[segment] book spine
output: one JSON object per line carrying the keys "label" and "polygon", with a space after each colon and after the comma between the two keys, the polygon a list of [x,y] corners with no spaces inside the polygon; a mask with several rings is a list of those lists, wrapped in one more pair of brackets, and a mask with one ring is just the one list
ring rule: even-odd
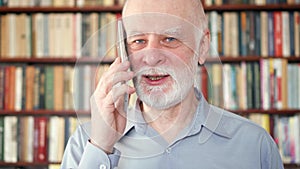
{"label": "book spine", "polygon": [[283,41],[282,36],[282,12],[276,11],[274,13],[273,11],[274,19],[274,56],[278,57],[282,57],[283,53],[282,48],[283,46],[282,45]]}

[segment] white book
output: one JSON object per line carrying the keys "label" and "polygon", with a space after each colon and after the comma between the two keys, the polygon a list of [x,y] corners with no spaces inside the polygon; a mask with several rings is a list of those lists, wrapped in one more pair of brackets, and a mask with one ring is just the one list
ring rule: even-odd
{"label": "white book", "polygon": [[54,21],[54,57],[61,57],[62,55],[62,53],[64,45],[62,41],[61,37],[64,37],[62,29],[63,22],[63,18],[64,14],[55,14]]}
{"label": "white book", "polygon": [[10,7],[16,7],[20,6],[20,0],[8,0],[8,2],[7,6]]}
{"label": "white book", "polygon": [[75,41],[75,47],[74,51],[76,58],[80,58],[82,56],[81,52],[82,48],[82,35],[81,37],[82,33],[82,14],[80,13],[76,13],[75,16],[75,27],[73,31],[75,31],[75,38],[74,43]]}
{"label": "white book", "polygon": [[23,71],[22,67],[16,67],[15,78],[15,103],[14,107],[16,111],[20,111],[22,108],[22,88],[23,84],[22,83]]}
{"label": "white book", "polygon": [[55,55],[55,36],[56,38],[55,33],[55,25],[54,21],[56,16],[56,14],[48,14],[48,46],[49,44],[48,49],[49,55],[50,57],[54,57]]}
{"label": "white book", "polygon": [[230,109],[231,107],[231,102],[232,104],[231,98],[232,100],[230,93],[231,93],[230,80],[231,71],[229,70],[231,69],[229,64],[224,64],[223,67],[223,94],[224,108]]}
{"label": "white book", "polygon": [[28,133],[27,147],[28,151],[28,155],[26,160],[29,162],[33,162],[34,154],[34,118],[35,117],[31,116],[26,117],[29,119],[27,119],[28,121],[28,125],[27,129]]}
{"label": "white book", "polygon": [[282,48],[283,56],[285,57],[289,57],[291,53],[290,48],[291,48],[290,43],[290,25],[289,16],[289,12],[283,11],[282,14]]}
{"label": "white book", "polygon": [[80,7],[84,6],[85,2],[85,0],[76,0],[76,4],[79,8]]}
{"label": "white book", "polygon": [[31,30],[31,20],[29,16],[27,16],[26,19],[25,23],[26,41],[26,51],[25,56],[26,58],[30,58],[32,55],[32,41],[31,37],[32,39]]}
{"label": "white book", "polygon": [[113,6],[114,4],[114,0],[103,0],[103,6]]}
{"label": "white book", "polygon": [[90,15],[91,25],[91,37],[89,38],[89,42],[86,44],[89,45],[91,58],[92,57],[97,57],[98,55],[98,41],[99,37],[98,33],[99,35],[98,29],[99,31],[98,24],[99,26],[99,21],[98,17],[99,17],[98,13],[93,13]]}
{"label": "white book", "polygon": [[260,12],[261,22],[260,21],[261,29],[261,56],[263,57],[267,57],[268,55],[268,13],[264,11],[262,12]]}
{"label": "white book", "polygon": [[18,44],[16,42],[16,14],[8,14],[9,31],[9,45],[8,56],[10,57],[14,57],[16,56],[16,52],[18,49]]}
{"label": "white book", "polygon": [[210,30],[211,34],[211,54],[213,57],[217,57],[218,55],[217,56],[218,46],[218,13],[215,11],[213,11],[209,13]]}
{"label": "white book", "polygon": [[255,5],[266,5],[266,0],[255,0]]}
{"label": "white book", "polygon": [[5,116],[4,119],[4,161],[7,162],[17,162],[17,151],[18,153],[17,144],[17,130],[18,120],[16,116]]}
{"label": "white book", "polygon": [[241,77],[242,75],[241,85],[242,91],[241,95],[242,97],[240,98],[241,106],[242,109],[247,109],[247,89],[248,91],[247,86],[247,79],[246,72],[247,72],[246,68],[246,64],[247,63],[243,62],[241,64],[241,75],[242,73]]}
{"label": "white book", "polygon": [[36,57],[38,58],[42,58],[44,55],[44,15],[46,14],[40,13],[36,13],[34,17],[34,23],[35,37],[34,41],[36,42],[35,45],[36,45],[35,47],[36,51],[34,52]]}
{"label": "white book", "polygon": [[231,54],[232,49],[231,30],[230,30],[232,27],[231,20],[231,16],[230,12],[224,12],[223,15],[223,22],[224,20],[223,24],[224,26],[223,31],[224,35],[223,44],[224,44],[223,48],[224,56],[230,56]]}
{"label": "white book", "polygon": [[57,130],[58,122],[57,124],[58,120],[59,117],[55,116],[51,116],[49,120],[49,140],[48,144],[49,148],[48,159],[49,162],[57,162],[58,160],[57,153],[58,155],[58,128]]}
{"label": "white book", "polygon": [[269,65],[269,61],[267,60],[261,60],[261,92],[262,103],[262,107],[264,110],[268,110],[270,107],[270,91],[269,93],[270,87],[270,80]]}
{"label": "white book", "polygon": [[73,41],[73,31],[72,31],[74,27],[73,24],[73,14],[67,13],[69,14],[63,14],[62,17],[63,23],[62,21],[62,26],[61,31],[64,36],[63,42],[64,46],[62,49],[61,53],[62,57],[72,57],[74,39]]}
{"label": "white book", "polygon": [[205,0],[205,6],[211,6],[212,4],[212,0]]}
{"label": "white book", "polygon": [[294,159],[293,159],[295,163],[299,164],[300,162],[300,115],[299,114],[292,117],[294,121],[294,125],[292,126],[294,133],[290,133],[296,138],[294,138],[295,148],[295,155]]}
{"label": "white book", "polygon": [[40,6],[52,6],[52,0],[41,0],[40,2]]}
{"label": "white book", "polygon": [[236,12],[232,12],[231,15],[231,24],[229,28],[231,31],[231,37],[228,38],[231,38],[232,42],[232,43],[228,45],[232,45],[232,49],[231,53],[233,57],[238,57],[239,55],[239,33],[238,26],[239,28],[238,23],[238,13]]}

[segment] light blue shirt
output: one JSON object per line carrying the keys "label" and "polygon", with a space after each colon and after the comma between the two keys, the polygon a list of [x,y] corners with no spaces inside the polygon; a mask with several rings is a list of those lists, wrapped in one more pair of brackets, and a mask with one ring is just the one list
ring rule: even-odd
{"label": "light blue shirt", "polygon": [[[115,145],[113,154],[108,155],[93,145],[88,141],[90,130],[90,122],[79,126],[76,131],[70,138],[66,147],[61,167],[63,169],[71,168],[90,169],[182,169],[283,169],[283,164],[276,145],[271,137],[264,129],[244,118],[224,110],[208,104],[201,94],[198,93],[199,104],[191,124],[182,131],[172,143],[167,142],[152,128],[143,121],[141,114],[135,113],[130,113],[135,116],[129,118],[124,134],[120,141]],[[132,122],[131,118],[137,120]]]}

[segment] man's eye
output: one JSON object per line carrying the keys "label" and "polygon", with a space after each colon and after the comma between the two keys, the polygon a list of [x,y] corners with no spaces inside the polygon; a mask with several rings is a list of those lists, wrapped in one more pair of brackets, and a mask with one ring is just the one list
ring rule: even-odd
{"label": "man's eye", "polygon": [[177,40],[177,39],[172,37],[168,37],[164,40],[167,42],[172,42]]}
{"label": "man's eye", "polygon": [[133,43],[138,44],[144,44],[145,42],[145,40],[139,39],[138,40],[134,40]]}

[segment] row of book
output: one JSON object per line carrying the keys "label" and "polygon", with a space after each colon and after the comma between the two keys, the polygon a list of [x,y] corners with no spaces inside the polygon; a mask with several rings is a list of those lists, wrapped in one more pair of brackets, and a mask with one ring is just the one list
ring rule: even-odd
{"label": "row of book", "polygon": [[249,11],[233,12],[227,12],[219,13],[216,11],[208,12],[209,24],[211,32],[212,48],[221,55],[234,57],[241,56],[259,56],[266,57],[270,56],[283,57],[288,57],[293,56],[300,57],[300,11],[276,11],[268,12],[264,11],[260,12]]}
{"label": "row of book", "polygon": [[291,164],[289,163],[300,164],[300,114],[298,113],[294,115],[288,116],[284,116],[276,115],[272,116],[267,114],[259,114],[253,113],[248,116],[249,119],[254,122],[260,125],[268,131],[273,137],[273,138],[277,145],[281,156],[284,163]]}
{"label": "row of book", "polygon": [[22,13],[24,14],[9,14],[1,15],[0,19],[1,23],[0,48],[1,58],[27,58],[36,57],[34,58],[55,57],[67,58],[76,57],[107,57],[108,59],[116,56],[116,51],[115,47],[116,43],[116,26],[114,21],[117,19],[118,15],[111,13],[78,13],[74,14],[70,13],[62,13],[58,14],[50,13],[39,13],[30,15]]}
{"label": "row of book", "polygon": [[298,0],[205,0],[204,2],[206,6],[217,5],[236,4],[234,5],[241,4],[248,4],[261,5],[278,4],[289,4],[291,5],[296,4],[300,4],[300,1]]}
{"label": "row of book", "polygon": [[16,111],[25,110],[53,110],[57,111],[66,110],[73,110],[74,108],[77,110],[89,110],[89,99],[95,86],[94,82],[96,83],[104,70],[107,69],[108,65],[97,66],[89,65],[80,65],[75,68],[71,66],[53,65],[44,66],[8,65],[0,65],[0,110],[12,110]]}
{"label": "row of book", "polygon": [[85,6],[96,6],[94,5],[103,6],[123,5],[125,1],[126,0],[0,0],[0,6],[17,7],[40,7],[38,6],[45,7],[51,6],[54,7],[69,7],[80,6],[78,7]]}
{"label": "row of book", "polygon": [[300,87],[299,83],[300,75],[300,64],[288,64],[285,59],[261,59],[260,62],[247,63],[243,62],[239,64],[209,64],[202,68],[201,73],[201,78],[200,87],[209,102],[215,105],[234,110],[237,109],[266,109],[264,110],[273,109],[300,109],[300,100],[298,96],[300,95]]}
{"label": "row of book", "polygon": [[75,130],[78,124],[78,120],[74,117],[44,116],[19,116],[21,117],[13,116],[5,116],[0,118],[0,161],[9,162],[16,162],[20,161],[25,162],[60,162],[62,159],[63,153],[69,137]]}

